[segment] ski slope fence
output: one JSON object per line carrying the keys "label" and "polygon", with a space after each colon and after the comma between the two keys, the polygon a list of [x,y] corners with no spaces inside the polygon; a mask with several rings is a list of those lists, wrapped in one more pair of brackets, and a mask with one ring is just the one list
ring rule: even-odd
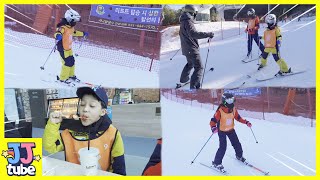
{"label": "ski slope fence", "polygon": [[[235,107],[241,112],[241,116],[260,119],[269,120],[265,113],[278,113],[286,115],[295,116],[300,116],[312,119],[310,126],[314,126],[315,112],[315,88],[293,88],[265,87],[260,89],[260,94],[256,95],[245,95],[239,96],[235,95],[236,100]],[[217,107],[221,101],[221,96],[224,91],[223,89],[215,90],[208,89],[192,90],[161,89],[161,93],[162,97],[172,101],[191,106],[200,108],[209,109],[214,113]]]}

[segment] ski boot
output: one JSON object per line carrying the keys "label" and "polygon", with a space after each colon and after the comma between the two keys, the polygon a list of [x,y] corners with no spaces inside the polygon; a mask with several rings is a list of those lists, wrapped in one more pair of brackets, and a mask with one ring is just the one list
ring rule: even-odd
{"label": "ski boot", "polygon": [[63,83],[67,85],[72,85],[73,86],[71,82],[71,80],[70,82],[68,78],[67,80],[62,81],[64,80],[60,80],[60,83]]}
{"label": "ski boot", "polygon": [[69,79],[63,80],[62,81],[58,75],[57,77],[57,81],[56,82],[66,86],[74,87],[75,86],[74,83],[72,83]]}
{"label": "ski boot", "polygon": [[224,174],[227,173],[224,168],[222,164],[217,164],[213,162],[212,161],[213,168],[217,169],[219,171]]}
{"label": "ski boot", "polygon": [[66,80],[59,80],[59,82],[65,85],[70,86],[74,86],[74,84],[68,79]]}
{"label": "ski boot", "polygon": [[216,165],[217,164],[213,164],[213,168],[214,167],[219,170],[221,171],[225,169],[224,168],[222,164]]}
{"label": "ski boot", "polygon": [[246,163],[246,160],[243,156],[241,157],[236,156],[236,159],[244,163]]}
{"label": "ski boot", "polygon": [[179,83],[176,84],[176,89],[178,89],[182,87],[183,86]]}
{"label": "ski boot", "polygon": [[191,85],[190,83],[190,90],[192,90],[197,89],[195,90],[200,89],[200,84],[199,83],[195,85]]}
{"label": "ski boot", "polygon": [[61,80],[59,76],[57,76],[57,81],[64,84],[68,84],[67,85],[71,84],[71,80],[70,82],[69,78],[65,80]]}
{"label": "ski boot", "polygon": [[73,76],[69,77],[70,80],[76,82],[76,83],[80,83],[81,82],[80,79],[79,80],[76,76]]}
{"label": "ski boot", "polygon": [[185,82],[181,83],[183,82],[177,83],[176,84],[176,88],[174,89],[178,89],[183,87],[191,83],[189,82],[191,81],[186,81],[188,82]]}
{"label": "ski boot", "polygon": [[251,56],[252,58],[251,53],[252,52],[248,52],[246,56],[247,59],[251,58],[249,57]]}
{"label": "ski boot", "polygon": [[260,70],[265,67],[266,66],[264,66],[261,64],[260,64],[257,70],[259,71]]}
{"label": "ski boot", "polygon": [[285,76],[287,74],[292,72],[290,67],[287,72],[284,72],[280,70],[279,71],[276,75],[277,76]]}

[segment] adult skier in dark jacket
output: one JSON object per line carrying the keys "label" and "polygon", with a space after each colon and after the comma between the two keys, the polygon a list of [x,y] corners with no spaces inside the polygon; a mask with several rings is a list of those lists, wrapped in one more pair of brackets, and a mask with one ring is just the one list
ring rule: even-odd
{"label": "adult skier in dark jacket", "polygon": [[[187,83],[190,79],[190,89],[199,89],[201,84],[200,85],[201,78],[203,74],[203,64],[202,64],[199,50],[199,46],[198,39],[209,38],[214,38],[214,32],[198,32],[194,25],[194,21],[196,17],[198,11],[196,7],[192,5],[186,5],[182,14],[180,17],[180,32],[179,32],[181,44],[182,54],[186,56],[187,62],[181,74],[180,81],[182,83]],[[191,77],[191,81],[189,76],[191,71],[194,67],[194,71]]]}

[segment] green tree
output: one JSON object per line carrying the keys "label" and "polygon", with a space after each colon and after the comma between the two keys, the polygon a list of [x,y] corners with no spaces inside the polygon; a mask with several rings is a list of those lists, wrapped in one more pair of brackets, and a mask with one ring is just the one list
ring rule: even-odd
{"label": "green tree", "polygon": [[166,26],[171,25],[172,25],[176,22],[176,18],[177,19],[175,10],[171,9],[168,5],[165,5],[163,8],[164,18],[162,22],[162,25]]}

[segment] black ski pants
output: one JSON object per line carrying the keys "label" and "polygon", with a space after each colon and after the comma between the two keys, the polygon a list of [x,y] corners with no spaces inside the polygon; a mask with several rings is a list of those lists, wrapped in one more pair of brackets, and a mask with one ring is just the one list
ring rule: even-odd
{"label": "black ski pants", "polygon": [[191,53],[187,55],[186,54],[187,63],[184,67],[180,77],[180,82],[183,83],[187,82],[190,78],[189,76],[192,69],[194,68],[194,71],[191,77],[190,84],[190,89],[199,89],[201,84],[201,80],[203,73],[203,65],[201,61],[200,53],[195,54]]}
{"label": "black ski pants", "polygon": [[221,164],[222,164],[222,160],[225,154],[227,146],[227,137],[228,137],[235,151],[237,157],[242,157],[243,153],[242,147],[237,135],[234,129],[231,130],[227,132],[219,131],[218,130],[219,142],[220,142],[218,151],[217,152],[213,163],[218,165]]}
{"label": "black ski pants", "polygon": [[248,34],[247,49],[248,47],[248,54],[250,54],[252,50],[252,47],[253,39],[259,47],[260,51],[263,52],[264,52],[264,48],[265,48],[263,44],[261,42],[259,38],[258,33],[254,33],[256,34]]}

